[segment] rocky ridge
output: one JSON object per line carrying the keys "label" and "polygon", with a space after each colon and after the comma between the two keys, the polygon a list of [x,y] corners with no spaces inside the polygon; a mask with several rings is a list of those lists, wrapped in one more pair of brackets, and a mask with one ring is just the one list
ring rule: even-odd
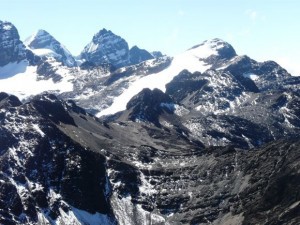
{"label": "rocky ridge", "polygon": [[114,34],[109,30],[103,29],[96,33],[91,42],[85,47],[80,56],[82,60],[91,62],[98,66],[105,64],[110,64],[114,68],[118,69],[118,68],[127,66],[141,63],[141,62],[154,58],[150,53],[143,49],[141,49],[134,45],[130,50],[128,44],[124,39],[119,36]]}
{"label": "rocky ridge", "polygon": [[[45,224],[49,225],[84,224],[175,224],[299,224],[299,148],[300,114],[299,77],[293,77],[275,62],[257,62],[247,56],[239,56],[231,45],[219,39],[208,40],[173,58],[169,57],[153,57],[139,48],[132,48],[135,56],[131,57],[127,41],[104,29],[94,36],[95,41],[86,48],[86,57],[92,57],[78,67],[63,66],[56,58],[40,57],[30,50],[25,48],[25,59],[22,51],[24,46],[10,23],[2,23],[1,37],[10,37],[1,45],[11,58],[0,69],[0,73],[5,75],[0,83],[19,78],[33,77],[37,86],[47,81],[46,93],[28,98],[25,102],[10,94],[0,92],[0,224]],[[28,96],[14,83],[5,83],[2,88],[10,87],[21,96]],[[24,65],[25,73],[12,74],[8,69]],[[118,102],[124,107],[115,107]],[[94,117],[103,113],[104,117]],[[132,65],[131,58],[137,63]],[[104,43],[104,48],[97,48]]]}
{"label": "rocky ridge", "polygon": [[[297,192],[299,184],[299,140],[280,140],[251,151],[246,151],[231,147],[213,147],[205,148],[201,143],[190,140],[182,131],[162,129],[151,123],[138,123],[128,120],[113,119],[103,122],[88,114],[71,101],[65,102],[58,99],[53,95],[45,95],[37,96],[30,102],[23,104],[11,95],[0,93],[1,111],[0,117],[1,133],[0,214],[0,222],[6,224],[137,224],[297,224],[300,220],[299,214],[300,200]],[[157,89],[156,93],[162,97],[155,103],[171,101]],[[129,110],[140,101],[136,98],[128,106]],[[152,92],[145,89],[141,102]],[[171,113],[166,109],[165,113]]]}

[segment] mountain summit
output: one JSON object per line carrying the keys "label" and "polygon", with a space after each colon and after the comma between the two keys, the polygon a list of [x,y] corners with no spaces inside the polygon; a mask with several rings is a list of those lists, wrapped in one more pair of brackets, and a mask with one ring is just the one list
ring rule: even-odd
{"label": "mountain summit", "polygon": [[18,62],[26,58],[26,51],[25,47],[20,39],[20,37],[16,28],[12,23],[8,22],[4,22],[0,21],[0,66],[3,66],[9,63]]}
{"label": "mountain summit", "polygon": [[114,34],[109,30],[103,29],[96,33],[93,37],[92,41],[85,47],[81,54],[81,58],[87,61],[93,62],[97,65],[106,64],[111,64],[117,68],[128,65],[129,63],[129,48],[127,43],[124,39],[119,36]]}
{"label": "mountain summit", "polygon": [[50,34],[47,31],[43,30],[38,30],[36,33],[27,38],[24,42],[34,53],[35,54],[42,57],[44,56],[51,57],[55,58],[57,61],[62,62],[64,66],[72,67],[76,66],[76,62],[74,58],[70,52],[58,41]]}
{"label": "mountain summit", "polygon": [[109,64],[113,66],[114,68],[118,68],[130,65],[137,64],[143,61],[154,58],[151,54],[145,50],[140,49],[135,46],[130,50],[127,42],[121,37],[115,34],[109,30],[103,29],[96,33],[93,37],[92,41],[87,45],[81,53],[81,58],[85,61],[90,61],[96,65]]}

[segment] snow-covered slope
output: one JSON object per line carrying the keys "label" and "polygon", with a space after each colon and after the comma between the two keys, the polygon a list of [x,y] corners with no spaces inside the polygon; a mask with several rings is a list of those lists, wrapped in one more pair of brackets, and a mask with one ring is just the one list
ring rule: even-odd
{"label": "snow-covered slope", "polygon": [[101,116],[115,113],[122,110],[125,110],[127,102],[135,95],[145,88],[149,88],[152,89],[157,88],[161,90],[165,91],[165,85],[168,83],[177,75],[183,70],[187,69],[191,72],[197,72],[195,71],[203,72],[208,69],[212,68],[212,64],[209,64],[205,61],[211,56],[218,56],[219,52],[217,51],[221,49],[228,44],[219,39],[212,39],[214,40],[206,41],[200,45],[188,50],[185,52],[174,57],[169,67],[161,72],[152,74],[148,76],[139,79],[130,85],[128,89],[124,91],[121,95],[114,99],[113,104],[108,108],[96,115]]}
{"label": "snow-covered slope", "polygon": [[57,61],[62,62],[64,66],[72,67],[76,66],[76,62],[74,58],[67,48],[59,42],[51,35],[46,31],[44,30],[38,30],[38,31],[29,37],[24,41],[24,44],[30,48],[36,55],[43,57],[52,57],[56,59]]}
{"label": "snow-covered slope", "polygon": [[27,60],[24,60],[20,62],[10,63],[3,67],[0,67],[0,90],[11,94],[15,95],[21,99],[25,99],[31,96],[47,91],[51,91],[57,93],[71,91],[73,90],[72,76],[67,68],[61,67],[57,67],[56,74],[60,76],[61,80],[58,82],[54,82],[53,79],[41,79],[40,75],[37,72],[38,66],[30,66]]}

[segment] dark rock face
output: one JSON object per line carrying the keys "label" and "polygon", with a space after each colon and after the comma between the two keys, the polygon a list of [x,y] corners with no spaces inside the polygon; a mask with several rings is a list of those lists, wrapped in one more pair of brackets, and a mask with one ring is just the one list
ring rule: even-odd
{"label": "dark rock face", "polygon": [[54,52],[53,56],[52,54],[51,56],[55,58],[57,61],[62,62],[64,66],[73,67],[77,65],[77,64],[74,58],[68,50],[59,42],[51,35],[46,31],[44,30],[39,30],[36,34],[29,38],[25,41],[27,45],[30,49],[48,49]]}
{"label": "dark rock face", "polygon": [[271,89],[276,90],[289,88],[286,84],[290,83],[294,83],[293,87],[300,83],[300,78],[295,77],[291,77],[291,76],[288,72],[275,62],[271,61],[268,61],[260,63],[255,61],[251,59],[247,56],[239,56],[229,64],[225,70],[230,72],[235,76],[241,76],[248,77],[252,75],[258,76],[254,81],[258,88],[262,91],[266,91]]}
{"label": "dark rock face", "polygon": [[206,85],[208,81],[203,79],[198,79],[196,78],[201,77],[201,73],[197,72],[193,74],[186,70],[184,70],[178,74],[172,81],[166,85],[166,94],[168,94],[175,100],[179,102],[185,98],[191,93],[198,91]]}
{"label": "dark rock face", "polygon": [[137,64],[144,61],[155,58],[149,53],[149,52],[143,49],[138,48],[137,46],[134,46],[129,50],[129,54],[130,62],[132,65]]}
{"label": "dark rock face", "polygon": [[44,224],[46,220],[52,225],[56,219],[64,224],[73,224],[77,220],[84,223],[80,217],[75,216],[73,220],[67,221],[62,217],[62,211],[66,213],[73,210],[72,206],[93,214],[97,212],[106,215],[111,215],[111,219],[107,220],[107,224],[115,224],[107,197],[109,193],[105,193],[107,183],[106,174],[105,157],[89,150],[72,140],[57,125],[67,124],[75,126],[74,122],[70,124],[71,117],[67,112],[68,105],[59,101],[54,95],[43,95],[35,98],[32,102],[22,105],[3,106],[0,119],[1,129],[0,140],[1,144],[0,167],[0,203],[1,207],[0,218],[0,224]]}
{"label": "dark rock face", "polygon": [[37,69],[36,71],[38,75],[39,75],[37,79],[40,80],[46,80],[51,79],[55,82],[59,82],[62,78],[60,74],[57,73],[58,68],[54,66],[46,60],[42,60],[38,62]]}
{"label": "dark rock face", "polygon": [[31,103],[36,110],[45,118],[49,119],[55,123],[57,124],[62,123],[66,124],[75,125],[73,120],[71,116],[68,113],[65,108],[66,108],[60,100],[58,100],[56,96],[52,94],[45,94],[47,95],[42,95],[34,97]]}
{"label": "dark rock face", "polygon": [[42,60],[41,57],[38,56],[34,54],[31,50],[27,49],[26,50],[26,58],[31,66],[36,66],[40,64],[41,62],[42,64]]}
{"label": "dark rock face", "polygon": [[26,52],[25,47],[21,41],[17,30],[14,25],[8,22],[4,22],[0,21],[0,66],[3,66],[9,63],[14,62],[19,62],[22,60],[26,59]]}
{"label": "dark rock face", "polygon": [[129,119],[134,121],[141,120],[139,121],[151,122],[155,124],[155,125],[159,125],[159,120],[158,122],[159,115],[163,113],[163,111],[167,111],[169,113],[173,113],[173,103],[170,97],[158,89],[154,89],[153,91],[149,89],[143,89],[139,94],[134,97],[128,102],[126,107],[128,111],[129,110],[130,110]]}
{"label": "dark rock face", "polygon": [[[231,74],[212,70],[208,70],[202,74],[199,72],[191,73],[186,70],[184,70],[175,77],[171,82],[166,85],[166,94],[168,94],[174,99],[178,102],[184,103],[187,106],[197,107],[199,105],[209,102],[212,104],[218,104],[218,100],[220,103],[219,107],[221,109],[227,105],[229,106],[229,102],[239,96],[244,92],[251,92],[255,93],[258,92],[258,89],[253,81],[240,76],[235,77]],[[219,100],[223,99],[223,103]]]}
{"label": "dark rock face", "polygon": [[1,108],[10,107],[16,107],[22,105],[22,104],[18,98],[12,95],[8,95],[7,93],[1,92],[0,93],[0,110]]}

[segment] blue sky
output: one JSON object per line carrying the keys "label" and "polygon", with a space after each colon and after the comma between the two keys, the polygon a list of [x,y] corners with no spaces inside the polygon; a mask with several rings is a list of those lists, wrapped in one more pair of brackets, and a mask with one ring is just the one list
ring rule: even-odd
{"label": "blue sky", "polygon": [[38,29],[45,29],[67,47],[74,55],[78,55],[87,43],[91,41],[93,35],[103,28],[109,29],[116,34],[122,36],[131,46],[135,45],[150,51],[159,50],[168,55],[174,55],[208,39],[218,37],[232,44],[238,54],[246,54],[259,61],[270,60],[275,60],[295,75],[300,75],[300,31],[299,27],[300,15],[300,0],[294,0],[158,0],[147,1],[137,0],[43,0],[2,0],[0,10],[0,20],[11,21],[18,29],[22,40]]}

